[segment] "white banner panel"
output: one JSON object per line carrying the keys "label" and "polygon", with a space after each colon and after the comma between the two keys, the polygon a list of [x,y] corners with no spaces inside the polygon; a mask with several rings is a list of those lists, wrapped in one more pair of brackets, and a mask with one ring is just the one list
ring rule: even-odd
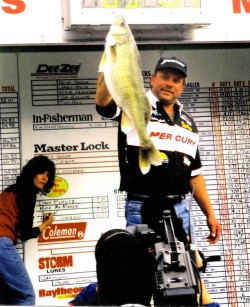
{"label": "white banner panel", "polygon": [[[79,0],[1,0],[0,5],[0,28],[4,30],[0,31],[0,45],[51,44],[101,44],[104,40],[107,27],[113,22],[114,14],[119,13],[123,14],[128,24],[134,26],[137,41],[141,43],[153,41],[174,43],[187,42],[240,42],[249,41],[248,31],[250,23],[250,2],[246,0],[164,0],[160,1],[152,0]],[[156,30],[160,28],[163,34]]]}

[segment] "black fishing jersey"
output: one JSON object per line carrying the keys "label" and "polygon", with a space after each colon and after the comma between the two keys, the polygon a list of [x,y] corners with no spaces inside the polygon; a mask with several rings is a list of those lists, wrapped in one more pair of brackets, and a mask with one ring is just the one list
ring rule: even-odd
{"label": "black fishing jersey", "polygon": [[151,119],[147,126],[147,131],[149,136],[159,150],[162,158],[162,165],[158,166],[151,166],[150,171],[146,174],[142,174],[139,167],[139,139],[135,130],[131,130],[128,134],[124,134],[121,130],[121,111],[116,105],[114,101],[110,102],[107,107],[100,107],[96,106],[97,111],[101,116],[118,121],[118,146],[119,164],[121,177],[120,186],[120,190],[137,194],[148,195],[160,194],[165,195],[183,195],[189,192],[188,182],[191,176],[195,176],[201,174],[203,170],[199,154],[198,145],[199,136],[197,128],[192,118],[183,109],[182,105],[178,100],[174,107],[174,122],[172,122],[161,103],[157,102],[156,98],[150,90],[147,94],[152,106],[152,110]]}

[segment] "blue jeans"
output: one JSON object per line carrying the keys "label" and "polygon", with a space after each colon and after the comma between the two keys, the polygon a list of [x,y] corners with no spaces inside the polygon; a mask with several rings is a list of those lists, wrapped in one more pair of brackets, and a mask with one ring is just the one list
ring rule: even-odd
{"label": "blue jeans", "polygon": [[35,305],[35,293],[30,279],[27,271],[25,267],[22,259],[12,240],[8,237],[0,237],[0,304],[7,305]]}
{"label": "blue jeans", "polygon": [[83,303],[87,300],[93,298],[94,298],[97,293],[96,289],[97,287],[97,282],[93,282],[83,288],[81,292],[71,301],[70,300],[69,305],[73,305],[77,306],[79,304]]}
{"label": "blue jeans", "polygon": [[[196,244],[196,240],[193,221],[191,220],[189,216],[189,212],[185,199],[184,199],[179,203],[174,204],[174,208],[177,216],[178,218],[182,219],[183,227],[183,228],[187,235],[188,237],[190,234],[190,221],[191,223],[191,228],[192,242]],[[142,201],[128,200],[126,200],[125,209],[125,215],[127,223],[126,226],[131,226],[142,223],[140,212]]]}

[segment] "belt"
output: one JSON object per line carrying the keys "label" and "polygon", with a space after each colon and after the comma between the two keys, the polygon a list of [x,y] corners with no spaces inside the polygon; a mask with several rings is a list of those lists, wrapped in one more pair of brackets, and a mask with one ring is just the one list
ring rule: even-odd
{"label": "belt", "polygon": [[[127,194],[127,198],[128,200],[143,201],[150,197],[150,195],[144,195],[128,192]],[[164,195],[164,197],[174,203],[178,203],[179,202],[185,198],[185,195]],[[151,196],[153,196],[152,194]]]}

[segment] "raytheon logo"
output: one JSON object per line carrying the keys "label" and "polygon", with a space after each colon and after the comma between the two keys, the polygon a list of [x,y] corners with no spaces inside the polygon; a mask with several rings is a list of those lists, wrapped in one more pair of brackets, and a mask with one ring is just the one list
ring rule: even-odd
{"label": "raytheon logo", "polygon": [[84,237],[87,223],[85,222],[80,222],[76,223],[54,224],[48,227],[42,232],[38,238],[38,243],[46,243],[62,241],[69,241],[82,240]]}

